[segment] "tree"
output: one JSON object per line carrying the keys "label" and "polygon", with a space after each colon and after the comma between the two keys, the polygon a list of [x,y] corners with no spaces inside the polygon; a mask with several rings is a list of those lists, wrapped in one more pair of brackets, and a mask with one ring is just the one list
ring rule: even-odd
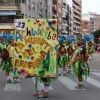
{"label": "tree", "polygon": [[100,36],[100,30],[98,30],[93,33],[94,35],[94,40],[97,44],[99,42],[98,39]]}

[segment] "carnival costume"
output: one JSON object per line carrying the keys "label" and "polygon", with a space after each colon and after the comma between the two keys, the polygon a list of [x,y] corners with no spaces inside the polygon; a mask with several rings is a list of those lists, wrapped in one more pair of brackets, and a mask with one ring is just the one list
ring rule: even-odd
{"label": "carnival costume", "polygon": [[12,72],[13,70],[13,64],[11,59],[9,58],[8,60],[4,61],[3,60],[2,66],[2,70],[9,72]]}
{"label": "carnival costume", "polygon": [[61,68],[67,65],[67,61],[66,63],[67,59],[67,56],[66,55],[64,56],[60,56],[59,54],[58,61],[58,66]]}
{"label": "carnival costume", "polygon": [[100,53],[100,47],[98,47],[97,52]]}
{"label": "carnival costume", "polygon": [[81,61],[80,54],[81,51],[77,50],[76,51],[74,54],[73,58],[72,59],[75,57],[75,53],[78,53],[78,55],[76,59],[75,60],[74,64],[73,65],[73,69],[76,76],[79,76],[81,73],[83,77],[83,81],[87,79],[87,76],[89,76],[89,65],[86,63]]}
{"label": "carnival costume", "polygon": [[66,49],[64,45],[60,45],[60,47],[58,49],[58,68],[59,66],[58,70],[59,70],[58,74],[60,77],[63,69],[63,73],[64,77],[66,74],[66,70],[65,69],[67,65],[67,60]]}

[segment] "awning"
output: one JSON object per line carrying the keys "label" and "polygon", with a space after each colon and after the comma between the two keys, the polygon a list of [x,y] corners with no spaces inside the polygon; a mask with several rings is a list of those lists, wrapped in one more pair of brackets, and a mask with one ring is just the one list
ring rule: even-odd
{"label": "awning", "polygon": [[4,16],[11,15],[16,15],[16,11],[0,11],[0,16]]}

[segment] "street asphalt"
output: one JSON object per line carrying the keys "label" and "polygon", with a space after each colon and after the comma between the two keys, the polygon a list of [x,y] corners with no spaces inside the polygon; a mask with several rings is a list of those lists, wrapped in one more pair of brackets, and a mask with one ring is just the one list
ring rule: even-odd
{"label": "street asphalt", "polygon": [[[37,100],[100,100],[100,54],[95,54],[94,57],[94,61],[89,62],[90,68],[91,69],[93,70],[90,70],[90,74],[89,77],[85,83],[84,81],[84,84],[85,88],[83,89],[78,90],[74,88],[75,86],[78,82],[78,80],[76,76],[74,76],[74,82],[73,79],[73,74],[68,74],[67,72],[67,76],[59,76],[58,80],[57,80],[51,84],[51,88],[53,88],[50,90],[49,97],[47,98],[40,98]],[[35,87],[34,81],[33,80],[35,79],[29,78],[19,80],[21,81],[21,83],[15,84],[6,84],[6,80],[5,73],[0,71],[0,100],[35,100],[34,96],[33,96],[35,93],[36,92]]]}

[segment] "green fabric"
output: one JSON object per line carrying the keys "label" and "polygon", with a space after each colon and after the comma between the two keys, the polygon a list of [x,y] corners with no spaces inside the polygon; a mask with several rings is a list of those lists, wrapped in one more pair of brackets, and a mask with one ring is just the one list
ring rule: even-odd
{"label": "green fabric", "polygon": [[13,77],[18,77],[19,74],[18,73],[19,71],[17,67],[16,71],[13,71]]}
{"label": "green fabric", "polygon": [[[75,75],[78,76],[80,74],[82,74],[83,78],[85,75],[85,77],[89,76],[89,67],[87,63],[84,63],[80,61],[78,61],[74,63],[73,68]],[[81,69],[83,68],[87,70],[85,70]]]}
{"label": "green fabric", "polygon": [[9,72],[13,71],[13,65],[11,57],[7,62],[3,62],[2,65],[2,70]]}
{"label": "green fabric", "polygon": [[44,82],[41,78],[42,77],[37,77],[37,80],[41,83],[46,84],[50,84],[56,80],[57,78],[58,80],[58,75],[54,78],[47,78],[48,80],[48,82]]}
{"label": "green fabric", "polygon": [[82,50],[82,49],[83,48],[79,47],[77,49],[79,54]]}
{"label": "green fabric", "polygon": [[90,53],[95,53],[96,51],[93,46],[90,50]]}
{"label": "green fabric", "polygon": [[2,49],[6,48],[6,45],[1,45],[0,48]]}
{"label": "green fabric", "polygon": [[94,47],[88,47],[87,50],[89,50],[90,53],[95,53],[96,51]]}
{"label": "green fabric", "polygon": [[78,76],[79,75],[81,71],[79,65],[80,61],[78,61],[73,64],[73,69],[76,76]]}
{"label": "green fabric", "polygon": [[73,56],[67,56],[67,62],[66,60],[67,64],[68,65]]}
{"label": "green fabric", "polygon": [[63,67],[67,65],[67,56],[66,55],[64,56],[59,56],[58,59],[58,65],[59,67]]}

